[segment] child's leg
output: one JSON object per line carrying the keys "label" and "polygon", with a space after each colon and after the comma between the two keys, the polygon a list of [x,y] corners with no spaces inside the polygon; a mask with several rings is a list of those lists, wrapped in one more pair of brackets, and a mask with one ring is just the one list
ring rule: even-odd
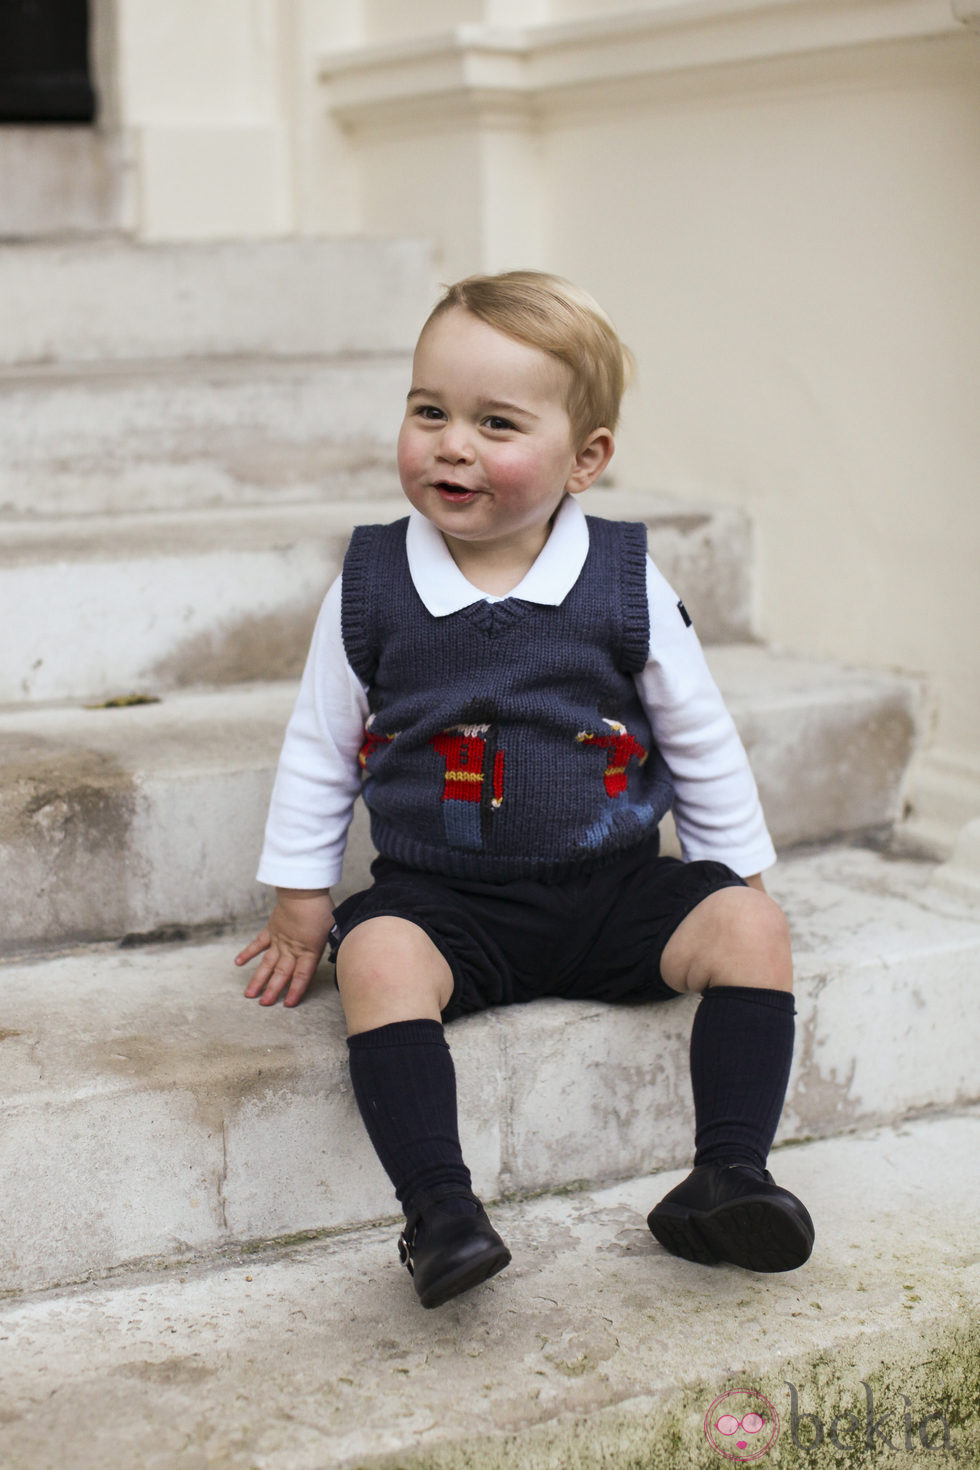
{"label": "child's leg", "polygon": [[702,992],[691,1035],[691,1073],[696,1119],[695,1172],[650,1214],[650,1227],[667,1247],[694,1260],[727,1259],[756,1270],[782,1270],[802,1264],[812,1249],[813,1226],[801,1202],[774,1184],[764,1169],[783,1105],[793,1049],[795,1010],[792,995],[792,963],[788,931],[782,912],[766,895],[753,889],[729,887],[709,896],[686,917],[664,949],[660,973],[673,990]]}
{"label": "child's leg", "polygon": [[366,920],[347,935],[337,955],[337,978],[350,1036],[394,1022],[423,1018],[439,1021],[452,993],[453,982],[449,964],[422,928],[401,918],[384,915]]}
{"label": "child's leg", "polygon": [[792,997],[793,972],[788,926],[779,906],[756,889],[731,887],[710,895],[689,914],[666,945],[661,963],[662,978],[675,990],[702,992],[691,1035],[691,1072],[696,1111],[696,1163],[745,1163],[763,1170],[781,1113],[793,1051],[795,1006]]}
{"label": "child's leg", "polygon": [[424,1306],[435,1306],[500,1270],[511,1259],[472,1192],[470,1175],[463,1159],[458,1135],[455,1072],[440,1017],[452,994],[452,976],[444,957],[420,927],[396,917],[380,916],[358,925],[343,941],[337,955],[338,982],[349,1028],[348,1046],[352,1085],[362,1118],[382,1164],[391,1179],[408,1221],[401,1248]]}
{"label": "child's leg", "polygon": [[451,996],[452,980],[448,965],[424,931],[403,919],[385,916],[365,921],[347,936],[337,955],[337,978],[348,1026],[349,1065],[356,1101],[379,1159],[392,1181],[400,1203],[408,1211],[419,1190],[451,1184],[470,1189],[470,1176],[463,1160],[458,1135],[455,1070],[441,1021],[441,1012]]}

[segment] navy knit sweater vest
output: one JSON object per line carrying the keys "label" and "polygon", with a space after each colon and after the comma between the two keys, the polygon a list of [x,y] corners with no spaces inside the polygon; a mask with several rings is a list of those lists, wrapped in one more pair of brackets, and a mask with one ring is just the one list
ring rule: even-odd
{"label": "navy knit sweater vest", "polygon": [[645,526],[588,517],[590,551],[578,580],[560,606],[542,606],[511,597],[491,605],[482,599],[446,617],[430,615],[414,588],[405,549],[407,521],[356,528],[343,565],[342,632],[348,660],[367,689],[370,713],[360,757],[373,840],[380,854],[420,870],[494,882],[529,876],[552,882],[583,867],[592,867],[652,837],[672,801],[671,777],[657,749],[633,679],[647,662],[649,647]]}

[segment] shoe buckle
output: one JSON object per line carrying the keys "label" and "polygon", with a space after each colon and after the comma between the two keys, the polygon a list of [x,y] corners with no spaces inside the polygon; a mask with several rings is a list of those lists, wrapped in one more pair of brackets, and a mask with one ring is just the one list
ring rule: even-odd
{"label": "shoe buckle", "polygon": [[399,1235],[398,1244],[398,1249],[400,1260],[407,1268],[410,1275],[414,1276],[414,1265],[411,1253],[411,1246],[414,1242],[414,1238],[411,1243],[407,1240],[404,1231]]}

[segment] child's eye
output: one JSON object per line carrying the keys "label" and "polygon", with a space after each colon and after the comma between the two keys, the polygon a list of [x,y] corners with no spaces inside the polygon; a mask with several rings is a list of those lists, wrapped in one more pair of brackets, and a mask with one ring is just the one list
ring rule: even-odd
{"label": "child's eye", "polygon": [[433,405],[424,404],[418,406],[414,411],[416,416],[428,421],[441,421],[445,416],[442,410]]}
{"label": "child's eye", "polygon": [[502,431],[513,430],[514,426],[509,420],[497,415],[492,415],[485,420],[486,426],[493,431]]}

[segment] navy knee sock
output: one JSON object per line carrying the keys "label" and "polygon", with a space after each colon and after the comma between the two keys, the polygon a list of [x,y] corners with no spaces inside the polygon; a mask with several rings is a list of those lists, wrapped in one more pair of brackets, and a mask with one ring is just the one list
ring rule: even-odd
{"label": "navy knee sock", "polygon": [[782,1110],[793,1052],[795,1005],[791,992],[721,985],[705,991],[694,1018],[690,1050],[691,1079],[695,1105],[695,1165],[741,1163],[764,1169]]}
{"label": "navy knee sock", "polygon": [[418,1191],[453,1186],[470,1191],[471,1178],[462,1156],[458,1132],[455,1069],[441,1023],[426,1018],[390,1024],[348,1037],[350,1074],[357,1104],[370,1138],[407,1214]]}

